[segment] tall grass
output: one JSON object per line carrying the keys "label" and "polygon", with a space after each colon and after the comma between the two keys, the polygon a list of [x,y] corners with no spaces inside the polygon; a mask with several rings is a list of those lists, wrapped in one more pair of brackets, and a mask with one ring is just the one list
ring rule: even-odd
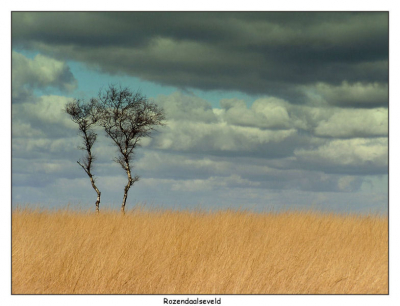
{"label": "tall grass", "polygon": [[388,294],[388,221],[386,217],[370,216],[346,216],[322,214],[308,212],[259,214],[246,212],[224,211],[210,213],[175,211],[131,211],[124,216],[115,212],[102,212],[98,215],[86,212],[62,211],[31,211],[27,209],[18,209],[12,212],[12,293],[17,294],[273,294]]}

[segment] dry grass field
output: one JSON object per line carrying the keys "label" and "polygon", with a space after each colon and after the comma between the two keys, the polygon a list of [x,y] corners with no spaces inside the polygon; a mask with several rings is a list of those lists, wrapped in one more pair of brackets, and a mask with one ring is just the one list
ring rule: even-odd
{"label": "dry grass field", "polygon": [[266,213],[262,214],[234,211],[206,212],[148,211],[137,209],[123,216],[116,212],[102,212],[98,215],[89,212],[59,211],[35,211],[24,209],[15,209],[12,214],[12,294],[388,294],[388,221],[386,217],[368,216],[346,216],[305,212]]}

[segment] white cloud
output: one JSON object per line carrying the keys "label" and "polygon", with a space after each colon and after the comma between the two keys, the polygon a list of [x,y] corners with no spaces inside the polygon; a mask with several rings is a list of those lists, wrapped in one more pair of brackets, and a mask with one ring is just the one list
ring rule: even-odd
{"label": "white cloud", "polygon": [[48,95],[46,96],[42,96],[33,101],[28,101],[23,103],[13,104],[12,108],[13,114],[13,124],[20,124],[24,125],[29,124],[35,129],[40,128],[42,129],[48,124],[58,125],[64,128],[75,129],[78,127],[71,120],[64,110],[66,103],[73,99],[64,96]]}
{"label": "white cloud", "polygon": [[265,144],[272,144],[279,143],[296,134],[296,129],[284,130],[262,130],[258,128],[230,125],[225,122],[219,123],[211,123],[180,121],[169,121],[166,128],[163,129],[161,134],[154,139],[154,147],[161,149],[166,149],[178,151],[181,150],[220,151],[247,152],[255,150]]}
{"label": "white cloud", "polygon": [[77,85],[77,81],[72,74],[68,66],[65,62],[59,61],[40,54],[36,55],[34,59],[30,59],[19,53],[12,51],[12,84],[13,98],[18,98],[22,95],[27,95],[32,89],[37,88],[55,87],[65,91],[69,92],[75,89]]}
{"label": "white cloud", "polygon": [[161,134],[156,134],[152,140],[147,139],[146,146],[166,150],[208,152],[248,152],[259,149],[265,144],[271,145],[281,143],[290,137],[294,137],[296,133],[293,122],[297,121],[290,118],[287,109],[289,105],[286,101],[274,98],[257,99],[249,110],[243,101],[234,99],[221,101],[222,109],[213,109],[208,101],[179,93],[175,93],[168,96],[158,96],[156,102],[163,106],[167,115],[167,122],[166,127],[160,129]]}
{"label": "white cloud", "polygon": [[209,102],[203,99],[193,96],[184,95],[180,92],[176,92],[172,94],[167,96],[163,95],[159,95],[155,100],[157,104],[164,108],[166,115],[167,120],[179,120],[198,121],[208,123],[218,121]]}
{"label": "white cloud", "polygon": [[248,109],[244,101],[236,99],[223,99],[220,103],[221,107],[225,110],[224,118],[228,124],[235,125],[274,129],[288,129],[293,128],[294,124],[288,113],[289,103],[281,99],[271,97],[258,99],[252,104],[251,109]]}
{"label": "white cloud", "polygon": [[342,137],[358,137],[381,136],[388,136],[388,110],[384,108],[376,108],[374,109],[336,109],[335,111],[329,119],[320,121],[315,129],[315,135],[319,136]]}
{"label": "white cloud", "polygon": [[294,153],[297,158],[301,161],[305,161],[317,165],[323,164],[328,165],[346,166],[357,167],[361,170],[365,167],[366,168],[373,166],[383,168],[388,166],[388,138],[381,138],[374,138],[368,139],[362,138],[358,138],[339,140],[332,140],[314,150],[306,149],[297,149]]}
{"label": "white cloud", "polygon": [[249,109],[243,100],[231,99],[226,99],[221,101],[222,110],[214,112],[222,121],[232,126],[239,126],[254,127],[262,129],[298,129],[307,130],[317,136],[340,138],[373,137],[380,137],[388,135],[388,108],[358,109],[331,107],[316,107],[301,105],[293,105],[284,100],[272,97],[256,99]]}

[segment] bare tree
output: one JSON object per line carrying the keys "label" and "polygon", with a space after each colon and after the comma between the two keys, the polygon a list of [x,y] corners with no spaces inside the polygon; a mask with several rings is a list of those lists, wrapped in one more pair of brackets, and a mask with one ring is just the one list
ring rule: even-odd
{"label": "bare tree", "polygon": [[92,173],[93,163],[95,157],[92,152],[92,148],[97,138],[97,134],[92,129],[99,119],[97,110],[95,100],[92,99],[89,104],[85,104],[80,100],[75,100],[71,102],[67,103],[65,109],[66,113],[70,115],[72,121],[78,124],[79,133],[83,140],[83,146],[77,147],[82,150],[86,150],[86,154],[82,161],[76,161],[83,169],[89,177],[93,188],[97,194],[97,199],[95,204],[97,213],[99,212],[99,208],[101,193],[95,184],[95,180]]}
{"label": "bare tree", "polygon": [[134,93],[127,88],[122,88],[111,85],[106,89],[100,91],[97,100],[92,99],[96,105],[96,108],[100,115],[99,125],[103,127],[108,137],[111,138],[118,149],[118,155],[114,160],[119,163],[126,173],[128,178],[128,182],[124,189],[124,195],[121,208],[121,212],[125,213],[125,207],[129,189],[140,178],[136,175],[132,177],[132,167],[131,163],[134,153],[134,149],[140,145],[139,142],[144,137],[149,137],[156,126],[164,125],[163,121],[165,117],[163,109],[159,108],[156,104],[149,102],[147,98],[139,93]]}

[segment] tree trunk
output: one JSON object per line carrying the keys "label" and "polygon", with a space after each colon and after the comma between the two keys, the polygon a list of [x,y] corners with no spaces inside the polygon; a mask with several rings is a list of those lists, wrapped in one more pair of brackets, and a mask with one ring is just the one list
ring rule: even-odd
{"label": "tree trunk", "polygon": [[122,204],[121,209],[121,211],[124,215],[125,213],[125,207],[128,194],[128,192],[132,184],[132,180],[130,168],[128,163],[126,166],[126,170],[128,178],[128,182],[124,189],[124,195]]}
{"label": "tree trunk", "polygon": [[[99,208],[101,193],[95,184],[95,182],[93,178],[93,176],[90,171],[90,162],[88,167],[86,167],[83,165],[78,161],[76,162],[82,167],[89,177],[93,188],[96,191],[97,195],[97,199],[95,204],[96,206],[96,213],[99,213]],[[89,152],[89,160],[91,161],[92,159],[90,151]]]}
{"label": "tree trunk", "polygon": [[100,213],[99,212],[100,196],[102,194],[98,191],[97,190],[98,194],[97,199],[95,204],[96,206],[96,213]]}
{"label": "tree trunk", "polygon": [[94,190],[96,191],[97,195],[97,199],[95,204],[96,206],[96,213],[99,213],[99,208],[101,193],[98,189],[94,182],[93,178],[94,177],[90,176],[91,183]]}
{"label": "tree trunk", "polygon": [[125,213],[125,208],[127,196],[128,190],[125,188],[123,200],[121,208],[121,211],[124,215]]}

